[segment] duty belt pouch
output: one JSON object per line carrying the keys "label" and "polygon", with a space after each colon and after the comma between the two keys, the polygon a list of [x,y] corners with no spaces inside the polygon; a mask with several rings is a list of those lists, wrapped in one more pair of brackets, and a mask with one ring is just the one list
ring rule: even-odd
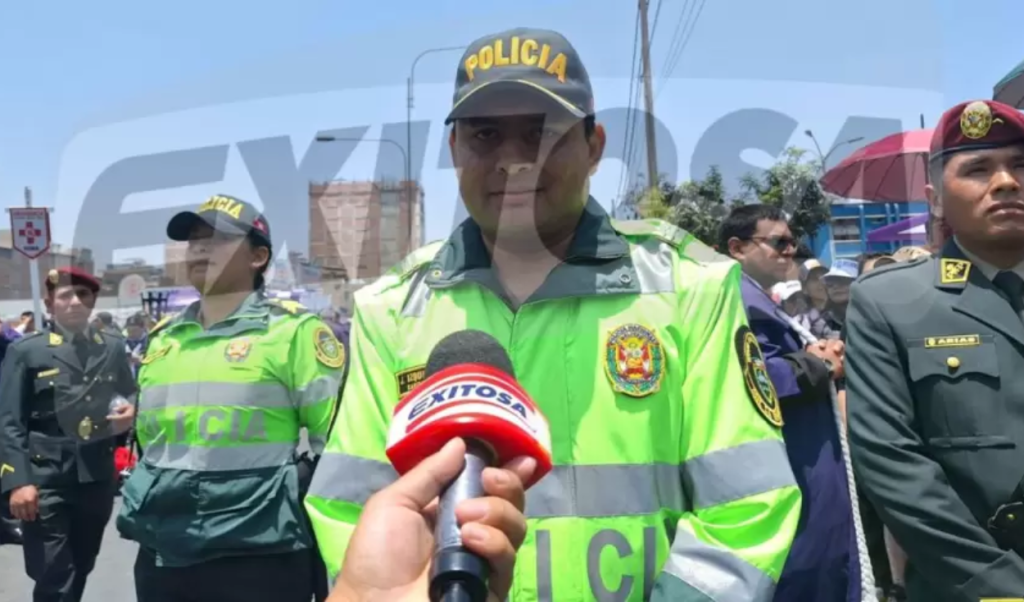
{"label": "duty belt pouch", "polygon": [[1001,548],[1015,551],[1024,558],[1024,478],[1015,489],[1008,502],[998,507],[988,521],[987,528],[990,534],[994,537]]}

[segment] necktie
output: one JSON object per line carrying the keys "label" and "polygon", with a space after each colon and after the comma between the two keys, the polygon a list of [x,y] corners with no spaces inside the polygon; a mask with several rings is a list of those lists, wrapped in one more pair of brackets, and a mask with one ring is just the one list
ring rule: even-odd
{"label": "necktie", "polygon": [[74,336],[73,344],[75,348],[76,354],[81,366],[85,368],[88,362],[88,359],[90,355],[90,349],[89,340],[83,335]]}
{"label": "necktie", "polygon": [[1011,306],[1017,315],[1024,321],[1024,280],[1020,276],[1013,272],[1007,271],[1002,271],[993,280],[994,285],[1007,295]]}

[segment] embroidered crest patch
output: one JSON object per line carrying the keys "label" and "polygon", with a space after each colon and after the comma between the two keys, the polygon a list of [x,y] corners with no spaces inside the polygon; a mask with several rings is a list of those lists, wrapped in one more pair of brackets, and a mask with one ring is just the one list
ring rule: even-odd
{"label": "embroidered crest patch", "polygon": [[314,348],[316,357],[323,365],[333,368],[339,368],[343,366],[345,362],[345,352],[344,347],[337,339],[331,330],[325,326],[318,326],[314,332]]}
{"label": "embroidered crest patch", "polygon": [[246,338],[231,340],[225,348],[225,359],[230,362],[237,363],[243,362],[249,355],[252,347],[252,343],[250,339]]}
{"label": "embroidered crest patch", "polygon": [[633,397],[645,397],[658,391],[663,377],[665,360],[663,346],[654,331],[638,324],[628,324],[619,327],[609,333],[605,351],[605,371],[612,384],[615,391]]}
{"label": "embroidered crest patch", "polygon": [[751,399],[758,411],[768,422],[777,427],[782,427],[783,421],[777,393],[768,374],[762,353],[755,335],[746,325],[737,330],[735,338],[736,347],[743,373],[745,384]]}

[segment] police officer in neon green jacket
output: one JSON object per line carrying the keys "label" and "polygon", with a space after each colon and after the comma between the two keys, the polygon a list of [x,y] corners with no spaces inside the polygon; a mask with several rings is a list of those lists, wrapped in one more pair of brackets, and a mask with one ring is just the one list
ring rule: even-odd
{"label": "police officer in neon green jacket", "polygon": [[510,600],[556,602],[581,600],[770,601],[798,523],[800,499],[779,431],[780,411],[755,338],[746,325],[738,264],[717,255],[684,232],[662,222],[616,222],[587,194],[589,177],[600,161],[605,141],[604,129],[595,122],[591,85],[579,57],[567,41],[555,32],[520,29],[481,38],[469,47],[459,66],[450,144],[469,218],[446,241],[421,248],[380,280],[356,293],[348,377],[337,422],[305,500],[328,568],[336,573],[365,500],[396,477],[384,454],[393,406],[422,379],[431,348],[445,335],[466,328],[487,331],[506,346],[520,381],[550,421],[555,470],[527,493],[529,532],[519,555]]}
{"label": "police officer in neon green jacket", "polygon": [[321,453],[335,410],[345,352],[330,330],[315,314],[305,312],[297,303],[272,300],[262,294],[263,278],[272,250],[268,222],[254,207],[233,197],[215,196],[194,211],[180,213],[167,225],[170,239],[189,242],[186,258],[189,277],[202,299],[153,328],[140,372],[137,436],[143,455],[123,488],[123,508],[116,524],[122,535],[141,544],[134,571],[138,602],[228,602],[237,601],[310,602],[313,589],[313,540],[301,507],[297,460],[301,429],[305,428],[313,453]]}

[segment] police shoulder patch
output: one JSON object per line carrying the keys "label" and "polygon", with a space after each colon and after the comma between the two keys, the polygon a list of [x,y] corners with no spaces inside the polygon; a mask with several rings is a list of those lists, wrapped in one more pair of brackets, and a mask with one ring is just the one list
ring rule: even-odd
{"label": "police shoulder patch", "polygon": [[770,379],[761,350],[756,337],[749,327],[743,326],[737,330],[735,337],[735,344],[741,366],[746,387],[752,402],[761,415],[772,425],[779,427],[783,426],[783,421],[777,393]]}
{"label": "police shoulder patch", "polygon": [[345,352],[344,345],[337,339],[332,331],[327,326],[321,325],[315,328],[313,332],[314,346],[314,350],[317,360],[326,366],[333,368],[339,368],[343,366],[345,362]]}

